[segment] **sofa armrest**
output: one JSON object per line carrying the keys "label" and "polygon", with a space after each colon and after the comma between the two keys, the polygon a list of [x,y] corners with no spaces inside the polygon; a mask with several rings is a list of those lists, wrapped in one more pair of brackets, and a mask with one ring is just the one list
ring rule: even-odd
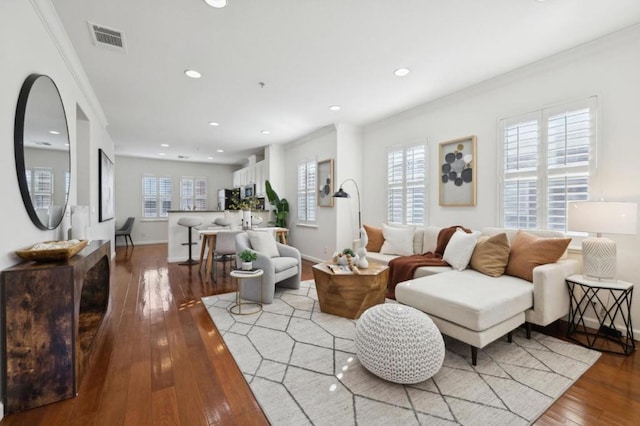
{"label": "sofa armrest", "polygon": [[542,326],[545,326],[568,314],[569,310],[569,295],[566,283],[565,278],[579,272],[579,264],[577,260],[573,259],[562,259],[557,262],[536,267],[533,269],[534,303],[533,309],[526,312],[526,319],[528,322]]}

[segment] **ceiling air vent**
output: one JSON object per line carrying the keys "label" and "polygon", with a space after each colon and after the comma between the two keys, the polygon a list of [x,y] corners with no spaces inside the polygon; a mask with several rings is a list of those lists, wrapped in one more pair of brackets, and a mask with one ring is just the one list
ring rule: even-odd
{"label": "ceiling air vent", "polygon": [[118,30],[89,22],[90,30],[94,44],[98,46],[120,51],[126,52],[126,46],[123,32]]}
{"label": "ceiling air vent", "polygon": [[178,155],[178,158],[181,159],[187,159],[190,157],[188,156],[182,155]]}

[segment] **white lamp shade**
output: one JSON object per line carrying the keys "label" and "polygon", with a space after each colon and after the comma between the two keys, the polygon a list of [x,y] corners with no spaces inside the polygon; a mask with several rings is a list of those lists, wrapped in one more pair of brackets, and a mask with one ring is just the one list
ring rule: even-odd
{"label": "white lamp shade", "polygon": [[581,202],[568,202],[568,231],[574,231],[604,233],[613,234],[637,234],[637,203],[627,202],[581,201]]}
{"label": "white lamp shade", "polygon": [[210,6],[216,8],[222,8],[226,6],[227,4],[227,0],[203,0]]}

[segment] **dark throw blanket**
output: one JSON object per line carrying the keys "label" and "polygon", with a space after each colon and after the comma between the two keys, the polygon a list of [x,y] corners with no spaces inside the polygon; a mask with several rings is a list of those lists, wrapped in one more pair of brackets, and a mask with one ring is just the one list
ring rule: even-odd
{"label": "dark throw blanket", "polygon": [[442,258],[447,244],[458,227],[469,233],[472,231],[462,226],[451,226],[453,227],[444,228],[438,233],[436,252],[430,252],[408,256],[404,256],[393,259],[389,263],[389,278],[386,298],[395,299],[395,288],[398,283],[412,279],[415,272],[419,267],[428,266],[449,266]]}

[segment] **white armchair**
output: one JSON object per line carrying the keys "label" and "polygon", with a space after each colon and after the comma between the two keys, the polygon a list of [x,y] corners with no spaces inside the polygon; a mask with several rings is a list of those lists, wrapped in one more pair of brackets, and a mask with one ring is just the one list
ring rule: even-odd
{"label": "white armchair", "polygon": [[[243,287],[240,292],[242,298],[253,301],[269,304],[273,302],[276,283],[281,287],[296,289],[300,288],[301,274],[301,257],[299,251],[294,247],[277,243],[271,234],[263,231],[249,231],[245,233],[241,233],[235,236],[236,246],[236,255],[247,249],[256,252],[257,258],[253,263],[253,267],[265,271],[262,280],[262,300],[260,300],[260,277],[253,280],[243,280]],[[263,239],[262,244],[257,244],[254,249],[249,234],[250,232],[255,241],[262,234],[266,235],[270,240]],[[275,247],[270,245],[272,240]],[[268,247],[264,248],[265,242]],[[238,264],[242,262],[238,259]]]}

